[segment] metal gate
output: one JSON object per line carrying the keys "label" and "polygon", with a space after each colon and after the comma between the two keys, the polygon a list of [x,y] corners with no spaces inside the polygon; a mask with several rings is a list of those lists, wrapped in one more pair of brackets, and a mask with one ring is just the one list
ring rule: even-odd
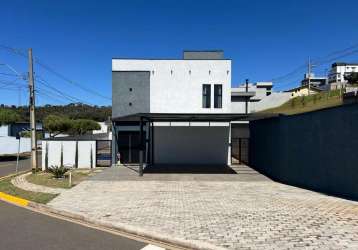
{"label": "metal gate", "polygon": [[247,165],[249,164],[249,138],[231,138],[231,163],[234,164],[241,164],[243,163]]}
{"label": "metal gate", "polygon": [[96,166],[101,167],[107,167],[111,166],[112,162],[111,150],[112,142],[111,140],[97,140],[96,143]]}

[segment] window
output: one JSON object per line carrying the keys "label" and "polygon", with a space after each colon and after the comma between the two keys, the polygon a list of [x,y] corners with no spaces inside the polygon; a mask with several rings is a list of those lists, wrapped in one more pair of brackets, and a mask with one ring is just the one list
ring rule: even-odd
{"label": "window", "polygon": [[222,108],[222,85],[220,84],[215,84],[214,87],[214,108]]}
{"label": "window", "polygon": [[205,108],[210,108],[211,106],[211,85],[207,84],[203,84],[202,93],[202,107]]}

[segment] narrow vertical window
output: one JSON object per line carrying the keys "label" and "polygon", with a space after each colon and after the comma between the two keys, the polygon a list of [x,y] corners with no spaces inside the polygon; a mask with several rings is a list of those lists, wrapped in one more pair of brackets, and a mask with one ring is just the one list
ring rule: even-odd
{"label": "narrow vertical window", "polygon": [[211,85],[207,84],[203,84],[202,95],[202,107],[205,108],[210,108],[211,104]]}
{"label": "narrow vertical window", "polygon": [[214,108],[222,108],[222,85],[220,84],[215,84],[214,87]]}

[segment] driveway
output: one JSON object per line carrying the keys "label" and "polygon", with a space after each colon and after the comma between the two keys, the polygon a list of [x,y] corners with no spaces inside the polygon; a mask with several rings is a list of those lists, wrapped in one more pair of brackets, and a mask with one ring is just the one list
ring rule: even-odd
{"label": "driveway", "polygon": [[174,239],[182,239],[194,242],[205,242],[216,246],[233,249],[358,249],[358,203],[274,182],[246,167],[239,168],[239,174],[197,174],[193,175],[181,174],[145,174],[143,178],[137,177],[136,172],[129,169],[116,167],[108,169],[75,187],[51,201],[50,205],[54,207],[118,225],[127,225]]}

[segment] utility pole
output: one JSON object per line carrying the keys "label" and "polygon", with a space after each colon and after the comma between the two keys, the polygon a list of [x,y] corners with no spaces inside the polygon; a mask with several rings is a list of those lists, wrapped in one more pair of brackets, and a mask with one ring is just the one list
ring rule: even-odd
{"label": "utility pole", "polygon": [[31,163],[32,171],[33,173],[37,172],[37,148],[36,133],[36,129],[35,108],[35,88],[34,84],[33,63],[32,50],[31,47],[28,51],[28,56],[29,70],[28,75],[29,73],[29,94],[30,100],[29,98],[30,116],[31,140]]}
{"label": "utility pole", "polygon": [[310,82],[311,74],[311,66],[312,68],[311,64],[310,57],[308,57],[308,95],[310,95],[311,91],[311,80]]}
{"label": "utility pole", "polygon": [[18,105],[20,108],[21,104],[21,87],[19,87],[18,90]]}

